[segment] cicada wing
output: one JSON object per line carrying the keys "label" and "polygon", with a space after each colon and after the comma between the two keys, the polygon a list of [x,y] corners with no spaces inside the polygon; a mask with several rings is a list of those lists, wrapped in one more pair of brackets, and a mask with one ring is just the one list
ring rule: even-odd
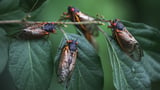
{"label": "cicada wing", "polygon": [[115,33],[114,31],[114,35],[115,39],[120,46],[125,52],[130,52],[127,50],[130,50],[131,45],[129,43],[130,41],[128,37],[127,39],[128,35],[124,32],[120,31],[119,33],[117,29]]}
{"label": "cicada wing", "polygon": [[[94,36],[98,36],[99,33],[98,30],[99,29],[97,25],[95,24],[88,24],[84,25],[84,26],[88,32],[89,32]],[[94,21],[95,19],[94,18],[87,15],[83,13],[79,13],[78,15],[80,19],[81,23],[83,20],[83,22],[88,21]]]}
{"label": "cicada wing", "polygon": [[18,37],[22,38],[23,39],[37,39],[41,38],[46,35],[48,35],[48,32],[44,31],[41,27],[41,24],[37,23],[38,24],[26,25],[26,28],[22,29],[23,30],[19,33]]}
{"label": "cicada wing", "polygon": [[77,56],[77,52],[78,54],[77,50],[71,54],[71,56],[72,62],[70,64],[69,69],[70,73],[69,71],[69,76],[71,76],[73,71],[75,67]]}
{"label": "cicada wing", "polygon": [[95,24],[88,24],[84,26],[86,27],[88,32],[95,37],[99,35],[99,32],[98,32],[100,28]]}
{"label": "cicada wing", "polygon": [[68,70],[69,66],[69,62],[67,61],[69,61],[70,53],[69,47],[67,45],[65,46],[64,47],[60,57],[60,60],[58,68],[57,75],[59,80],[57,80],[61,83],[65,82],[67,80],[69,72],[69,68]]}
{"label": "cicada wing", "polygon": [[71,62],[69,66],[69,72],[66,85],[66,89],[68,87],[70,79],[71,79],[73,72],[74,71],[76,62],[77,56],[78,51],[77,50],[70,55]]}
{"label": "cicada wing", "polygon": [[88,15],[81,12],[79,12],[78,15],[80,17],[81,21],[93,21],[96,20],[92,17],[88,16]]}
{"label": "cicada wing", "polygon": [[136,61],[140,61],[143,55],[143,51],[139,43],[138,42],[132,35],[129,31],[125,29],[125,32],[128,33],[128,36],[133,38],[130,39],[133,41],[133,46],[135,46],[131,48],[134,48],[132,50],[134,51],[130,51],[133,53],[130,54],[130,58],[131,57]]}
{"label": "cicada wing", "polygon": [[142,56],[142,49],[141,49],[139,44],[135,38],[133,37],[131,33],[129,33],[126,29],[122,31],[119,30],[115,30],[114,35],[116,40],[124,52],[126,52],[130,57],[136,61],[139,61]]}
{"label": "cicada wing", "polygon": [[139,44],[137,44],[139,43],[135,44],[134,50],[130,53],[129,54],[129,55],[132,59],[136,61],[140,61],[143,55],[143,51]]}

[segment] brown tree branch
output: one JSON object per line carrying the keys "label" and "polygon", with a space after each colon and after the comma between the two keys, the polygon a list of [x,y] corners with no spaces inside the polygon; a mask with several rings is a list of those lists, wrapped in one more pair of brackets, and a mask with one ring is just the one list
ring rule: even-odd
{"label": "brown tree branch", "polygon": [[[13,23],[20,24],[30,24],[41,23],[45,23],[41,21],[30,21],[16,20],[3,20],[5,21],[0,21],[0,24],[15,24]],[[60,24],[58,25],[65,24],[97,24],[101,25],[105,24],[100,21],[86,21],[84,22],[54,22],[56,24]],[[48,22],[48,23],[52,23],[53,22]]]}

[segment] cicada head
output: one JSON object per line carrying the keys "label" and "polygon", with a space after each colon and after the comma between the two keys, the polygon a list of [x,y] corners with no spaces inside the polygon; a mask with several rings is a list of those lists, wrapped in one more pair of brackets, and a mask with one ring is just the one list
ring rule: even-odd
{"label": "cicada head", "polygon": [[43,25],[42,29],[46,31],[46,32],[50,32],[55,33],[56,31],[56,27],[54,23],[47,23]]}
{"label": "cicada head", "polygon": [[113,28],[113,30],[117,30],[116,29],[120,30],[124,30],[125,27],[119,19],[114,19],[116,20],[110,21],[110,25],[109,28]]}
{"label": "cicada head", "polygon": [[77,49],[77,44],[78,44],[77,40],[68,40],[67,42],[69,46],[70,51],[71,51],[75,52]]}
{"label": "cicada head", "polygon": [[68,6],[68,14],[77,14],[81,11],[80,10],[71,6]]}

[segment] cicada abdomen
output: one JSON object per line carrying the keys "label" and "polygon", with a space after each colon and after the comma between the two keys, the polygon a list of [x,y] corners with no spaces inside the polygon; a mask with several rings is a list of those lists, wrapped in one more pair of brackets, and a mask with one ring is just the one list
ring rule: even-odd
{"label": "cicada abdomen", "polygon": [[[95,24],[78,24],[80,25],[75,25],[83,34],[88,41],[95,47],[97,47],[97,44],[94,38],[96,35],[97,37],[99,33],[98,32],[99,27]],[[69,19],[73,22],[80,22],[91,21],[95,21],[95,18],[89,16],[83,13],[78,9],[71,6],[69,6],[68,8],[68,12],[64,15],[68,15],[65,17]]]}
{"label": "cicada abdomen", "polygon": [[66,86],[67,84],[66,88],[68,86],[68,82],[70,81],[72,74],[73,73],[76,62],[78,50],[77,49],[77,41],[75,40],[68,40],[66,45],[64,46],[62,51],[61,53],[60,60],[57,73],[58,79],[59,82],[62,83],[67,83]]}
{"label": "cicada abdomen", "polygon": [[25,29],[23,29],[19,36],[24,39],[36,39],[39,38],[37,39],[41,38],[46,35],[49,35],[49,33],[55,33],[56,32],[55,25],[52,23],[34,23],[36,24],[28,25],[27,25]]}
{"label": "cicada abdomen", "polygon": [[141,48],[139,43],[138,42],[133,36],[126,28],[119,19],[114,19],[116,20],[110,21],[110,25],[111,24],[109,27],[113,29],[113,36],[123,51],[127,53],[132,59],[136,61],[140,61],[142,56],[143,56],[143,52]]}

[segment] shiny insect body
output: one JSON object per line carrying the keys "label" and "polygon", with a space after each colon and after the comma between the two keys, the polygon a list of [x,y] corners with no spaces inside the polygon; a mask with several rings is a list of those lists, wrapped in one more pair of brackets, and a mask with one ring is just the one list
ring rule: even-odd
{"label": "shiny insect body", "polygon": [[26,25],[26,28],[22,30],[22,31],[19,36],[26,39],[40,38],[46,35],[49,35],[49,33],[55,33],[56,32],[56,28],[54,23],[37,23],[30,25]]}
{"label": "shiny insect body", "polygon": [[112,33],[113,31],[113,36],[123,51],[127,53],[132,59],[136,61],[140,61],[142,56],[143,56],[143,52],[138,42],[133,36],[126,28],[119,19],[114,19],[116,20],[110,21],[110,26],[108,27],[113,29]]}
{"label": "shiny insect body", "polygon": [[[98,31],[99,27],[95,24],[78,24],[80,25],[75,25],[84,35],[87,40],[94,46],[97,46],[95,45],[96,43],[95,39],[94,41],[94,36],[98,36]],[[78,9],[71,6],[68,7],[68,12],[67,13],[63,13],[67,16],[64,18],[69,19],[73,22],[80,22],[91,21],[95,21],[95,18],[89,16],[83,13]]]}
{"label": "shiny insect body", "polygon": [[73,71],[75,67],[77,56],[78,51],[77,48],[77,44],[78,44],[76,40],[68,40],[66,46],[65,44],[61,53],[60,60],[57,73],[59,83],[63,83],[66,82],[67,84],[66,88],[68,86],[68,82],[70,81]]}

